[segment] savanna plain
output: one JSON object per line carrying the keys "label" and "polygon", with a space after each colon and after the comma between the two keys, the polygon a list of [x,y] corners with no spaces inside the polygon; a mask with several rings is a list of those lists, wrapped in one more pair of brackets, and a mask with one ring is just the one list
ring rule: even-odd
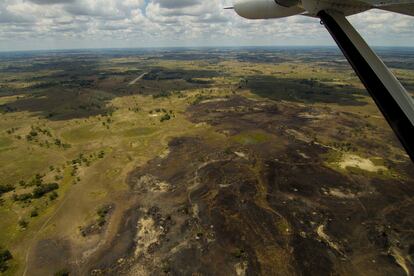
{"label": "savanna plain", "polygon": [[[127,49],[0,53],[0,275],[358,275],[412,275],[414,271],[414,166],[370,97],[339,51],[334,48],[202,48],[198,49]],[[414,49],[398,48],[376,49],[410,93],[414,93]]]}

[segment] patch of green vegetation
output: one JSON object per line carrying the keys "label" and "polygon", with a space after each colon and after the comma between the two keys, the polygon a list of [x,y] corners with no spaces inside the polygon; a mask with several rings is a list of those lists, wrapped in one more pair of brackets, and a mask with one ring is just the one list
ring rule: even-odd
{"label": "patch of green vegetation", "polygon": [[192,103],[194,105],[196,105],[202,102],[207,100],[215,98],[213,96],[201,95],[197,95],[195,99]]}
{"label": "patch of green vegetation", "polygon": [[139,127],[137,128],[129,129],[125,131],[122,132],[123,136],[128,137],[144,136],[152,134],[157,130],[155,128],[143,127]]}
{"label": "patch of green vegetation", "polygon": [[347,86],[329,85],[311,78],[307,79],[284,78],[269,76],[255,76],[255,77],[247,79],[247,86],[253,93],[262,97],[274,100],[284,100],[305,103],[333,103],[343,105],[363,106],[367,104],[364,100],[364,91],[351,86]]}
{"label": "patch of green vegetation", "polygon": [[15,201],[29,202],[33,197],[34,196],[30,193],[25,193],[17,195],[15,193],[12,198]]}
{"label": "patch of green vegetation", "polygon": [[238,143],[245,145],[251,145],[258,144],[266,142],[270,139],[269,135],[263,132],[259,131],[253,131],[251,132],[243,132],[232,137],[233,140]]}
{"label": "patch of green vegetation", "polygon": [[51,201],[55,200],[58,196],[58,195],[56,191],[54,191],[49,195],[49,198]]}
{"label": "patch of green vegetation", "polygon": [[29,142],[33,142],[38,144],[39,146],[49,148],[53,145],[65,149],[67,149],[71,147],[70,145],[63,142],[58,138],[52,136],[52,135],[49,129],[43,129],[39,127],[37,127],[31,126],[31,130],[30,131],[26,136],[26,141]]}
{"label": "patch of green vegetation", "polygon": [[372,163],[376,166],[386,166],[384,159],[380,158],[372,158],[370,159]]}
{"label": "patch of green vegetation", "polygon": [[14,194],[12,198],[15,201],[29,202],[33,199],[38,199],[49,193],[58,189],[59,185],[56,183],[49,183],[47,184],[39,184],[34,188],[32,193],[30,193]]}
{"label": "patch of green vegetation", "polygon": [[335,148],[343,152],[357,152],[358,150],[352,143],[348,142],[333,142],[332,145]]}
{"label": "patch of green vegetation", "polygon": [[101,207],[97,210],[98,220],[97,218],[97,223],[101,228],[106,222],[106,218],[107,214],[111,211],[112,207],[111,205],[105,205]]}
{"label": "patch of green vegetation", "polygon": [[134,107],[132,108],[128,108],[128,110],[136,113],[138,113],[142,110],[138,107]]}
{"label": "patch of green vegetation", "polygon": [[234,253],[232,253],[235,258],[240,259],[246,258],[248,257],[246,251],[242,248],[238,248],[234,251],[232,252]]}
{"label": "patch of green vegetation", "polygon": [[70,270],[66,269],[62,269],[54,273],[54,276],[69,276],[70,274]]}
{"label": "patch of green vegetation", "polygon": [[46,149],[37,147],[30,147],[30,152],[28,152],[27,147],[22,145],[16,148],[12,151],[5,151],[1,152],[0,163],[0,175],[2,175],[2,182],[11,183],[11,184],[18,183],[23,179],[24,180],[31,178],[33,176],[33,172],[41,172],[45,171],[46,166],[48,166],[52,163],[56,162],[60,156],[56,151],[50,149]]}
{"label": "patch of green vegetation", "polygon": [[161,92],[153,95],[154,100],[155,99],[160,98],[167,98],[171,96],[172,94],[172,93],[167,91],[163,91]]}
{"label": "patch of green vegetation", "polygon": [[161,269],[165,274],[169,274],[170,270],[171,272],[171,267],[169,263],[167,262],[163,262],[161,265]]}
{"label": "patch of green vegetation", "polygon": [[23,180],[22,180],[19,182],[20,186],[25,187],[39,186],[43,184],[43,176],[39,174],[37,174],[34,176],[27,182]]}
{"label": "patch of green vegetation", "polygon": [[86,125],[67,131],[62,134],[62,137],[70,142],[75,143],[83,142],[93,140],[101,137],[105,135],[106,134],[102,131],[93,131],[92,128],[96,125]]}
{"label": "patch of green vegetation", "polygon": [[33,190],[33,197],[35,198],[39,198],[43,196],[48,193],[58,189],[59,187],[60,186],[56,183],[50,183],[48,184],[43,184],[37,187]]}
{"label": "patch of green vegetation", "polygon": [[5,148],[6,148],[10,147],[13,143],[12,139],[5,137],[0,137],[0,149]]}
{"label": "patch of green vegetation", "polygon": [[330,150],[323,154],[322,155],[322,156],[328,166],[332,167],[332,164],[338,164],[342,156],[342,153],[338,151],[334,150]]}
{"label": "patch of green vegetation", "polygon": [[288,222],[285,218],[281,218],[277,220],[276,225],[278,230],[281,235],[285,235],[290,233],[290,226]]}

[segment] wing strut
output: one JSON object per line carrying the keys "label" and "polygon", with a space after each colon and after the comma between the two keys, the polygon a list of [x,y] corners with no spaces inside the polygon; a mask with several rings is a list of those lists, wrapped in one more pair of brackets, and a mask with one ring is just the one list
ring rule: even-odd
{"label": "wing strut", "polygon": [[325,11],[321,11],[318,15],[342,51],[361,80],[404,147],[414,163],[414,103],[411,97],[397,79],[381,60],[373,51],[345,17],[344,15],[335,12]]}

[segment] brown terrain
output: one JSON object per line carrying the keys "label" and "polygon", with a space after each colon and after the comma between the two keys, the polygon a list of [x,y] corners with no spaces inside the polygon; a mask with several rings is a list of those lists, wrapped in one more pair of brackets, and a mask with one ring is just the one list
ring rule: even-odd
{"label": "brown terrain", "polygon": [[[216,131],[215,135],[207,137],[200,135],[176,138],[169,142],[169,155],[156,158],[130,172],[127,180],[130,190],[122,196],[129,207],[123,213],[119,226],[113,234],[107,234],[105,244],[89,258],[80,263],[71,263],[72,246],[68,241],[48,239],[40,241],[36,247],[36,258],[30,266],[41,269],[51,263],[60,263],[76,274],[111,275],[283,275],[411,275],[414,250],[414,200],[414,181],[374,178],[369,175],[357,174],[344,174],[326,165],[324,156],[330,148],[308,134],[314,132],[323,132],[327,135],[334,135],[328,126],[340,122],[346,128],[353,128],[349,113],[331,114],[329,110],[284,102],[277,103],[264,100],[251,100],[238,95],[226,99],[208,100],[189,107],[186,116],[195,123],[209,123]],[[404,168],[408,179],[414,179],[412,167]],[[358,118],[352,117],[352,123],[358,122]],[[105,235],[102,231],[90,235]]]}

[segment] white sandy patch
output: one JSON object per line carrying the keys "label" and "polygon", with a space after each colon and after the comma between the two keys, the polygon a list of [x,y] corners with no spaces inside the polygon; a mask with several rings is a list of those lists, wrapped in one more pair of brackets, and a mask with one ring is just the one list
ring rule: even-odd
{"label": "white sandy patch", "polygon": [[390,251],[390,253],[403,270],[405,271],[407,276],[413,275],[412,274],[412,270],[411,272],[410,265],[406,262],[408,261],[404,258],[404,254],[401,253],[400,249],[396,248],[397,247],[392,247]]}
{"label": "white sandy patch", "polygon": [[128,275],[133,276],[146,276],[150,275],[145,266],[140,264],[137,264],[132,268],[128,274]]}
{"label": "white sandy patch", "polygon": [[309,138],[304,134],[300,132],[293,129],[287,129],[285,132],[290,135],[294,137],[296,139],[303,142],[308,143],[312,141],[313,140]]}
{"label": "white sandy patch", "polygon": [[329,195],[333,196],[334,197],[340,198],[349,199],[355,198],[355,195],[351,193],[334,188],[330,189],[329,190]]}
{"label": "white sandy patch", "polygon": [[325,119],[329,117],[331,117],[330,116],[326,114],[317,113],[313,113],[303,112],[305,113],[300,113],[299,112],[298,117],[308,119],[316,120]]}
{"label": "white sandy patch", "polygon": [[240,262],[242,263],[238,263],[234,266],[235,270],[237,276],[244,276],[246,275],[247,267],[247,263],[245,262]]}
{"label": "white sandy patch", "polygon": [[170,154],[170,150],[168,147],[167,149],[163,151],[160,155],[160,158],[165,159]]}
{"label": "white sandy patch", "polygon": [[226,101],[229,99],[225,98],[213,98],[215,99],[211,99],[205,100],[200,102],[201,104],[215,102],[219,102]]}
{"label": "white sandy patch", "polygon": [[197,128],[207,126],[208,124],[204,122],[200,122],[202,123],[199,123],[195,125]]}
{"label": "white sandy patch", "polygon": [[310,157],[306,154],[302,152],[298,151],[298,153],[302,158],[306,159],[310,159]]}
{"label": "white sandy patch", "polygon": [[248,158],[246,154],[242,152],[234,152],[235,155],[241,158],[248,160]]}
{"label": "white sandy patch", "polygon": [[162,231],[156,227],[154,220],[150,217],[144,218],[146,217],[142,218],[138,221],[138,230],[136,240],[137,238],[137,245],[135,251],[135,256],[139,256],[146,253],[150,245],[151,245],[158,242],[159,240],[159,236],[161,235]]}
{"label": "white sandy patch", "polygon": [[11,96],[6,96],[0,97],[0,104],[5,104],[9,103],[14,102],[19,99],[26,98],[26,95],[15,95]]}
{"label": "white sandy patch", "polygon": [[231,186],[231,184],[219,184],[219,187],[222,188],[227,188]]}
{"label": "white sandy patch", "polygon": [[319,225],[316,231],[318,235],[322,240],[323,241],[333,249],[337,251],[338,253],[342,254],[342,252],[339,245],[331,240],[329,236],[325,233],[325,225]]}
{"label": "white sandy patch", "polygon": [[146,190],[148,190],[152,192],[165,192],[169,191],[169,187],[170,187],[169,183],[162,181],[153,175],[147,174],[136,179],[134,186],[133,184],[133,189],[137,191]]}
{"label": "white sandy patch", "polygon": [[371,160],[363,158],[359,156],[351,154],[347,154],[343,155],[342,159],[339,163],[339,165],[342,169],[346,169],[348,167],[352,167],[361,169],[370,172],[386,171],[387,169],[386,167],[382,166],[375,165]]}
{"label": "white sandy patch", "polygon": [[199,214],[199,209],[198,204],[195,203],[192,205],[192,209],[193,217],[198,218]]}

